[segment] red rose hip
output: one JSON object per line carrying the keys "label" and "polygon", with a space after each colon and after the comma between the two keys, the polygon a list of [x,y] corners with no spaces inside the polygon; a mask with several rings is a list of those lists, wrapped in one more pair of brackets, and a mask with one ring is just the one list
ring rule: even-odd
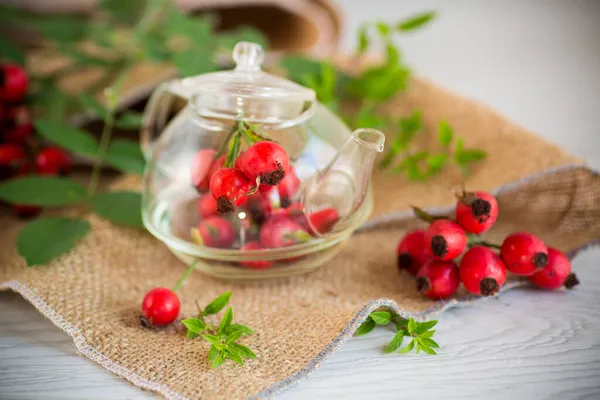
{"label": "red rose hip", "polygon": [[162,326],[170,324],[176,319],[179,314],[180,308],[180,302],[178,297],[172,290],[165,288],[155,288],[148,292],[145,296],[142,303],[142,315],[149,324],[153,326]]}
{"label": "red rose hip", "polygon": [[571,264],[568,258],[563,253],[556,249],[552,248],[548,248],[548,263],[543,269],[535,272],[527,279],[536,286],[548,290],[553,290],[565,286],[568,290],[579,284],[579,281],[574,273],[571,272]]}
{"label": "red rose hip", "polygon": [[[258,261],[250,261],[240,262],[241,265],[247,268],[252,269],[264,269],[268,268],[272,266],[272,262],[265,260],[260,260]],[[258,241],[247,242],[244,246],[240,247],[242,251],[248,251],[264,249]]]}
{"label": "red rose hip", "polygon": [[22,100],[27,93],[28,85],[28,77],[24,69],[17,65],[9,63],[5,63],[0,66],[0,101],[5,102],[17,102]]}
{"label": "red rose hip", "polygon": [[323,235],[331,231],[340,218],[338,211],[334,208],[326,208],[315,212],[309,215],[308,222],[309,232],[314,235]]}
{"label": "red rose hip", "polygon": [[271,218],[262,225],[260,231],[260,241],[261,245],[267,248],[274,248],[290,246],[291,245],[304,242],[310,239],[308,232],[297,222],[287,218],[286,216],[282,216],[275,218]]}
{"label": "red rose hip", "polygon": [[0,144],[0,181],[21,174],[28,172],[29,168],[29,164],[26,153],[23,147],[19,145],[8,143]]}
{"label": "red rose hip", "polygon": [[426,249],[425,240],[425,234],[423,230],[414,230],[405,235],[398,244],[397,251],[397,265],[400,270],[406,270],[415,276],[421,267],[432,257]]}
{"label": "red rose hip", "polygon": [[214,157],[217,151],[213,149],[201,149],[194,156],[190,167],[191,183],[198,191],[207,191],[209,188],[209,184],[211,176],[210,173],[214,163],[215,163]]}
{"label": "red rose hip", "polygon": [[475,246],[466,252],[460,263],[459,270],[460,280],[468,291],[472,293],[484,296],[491,296],[496,294],[504,283],[506,279],[506,269],[500,257],[487,247],[479,246]]}
{"label": "red rose hip", "polygon": [[300,186],[300,179],[296,175],[294,171],[293,167],[290,166],[285,176],[277,186],[277,189],[279,193],[281,205],[283,208],[287,208],[290,205]]}
{"label": "red rose hip", "polygon": [[198,199],[197,207],[198,213],[202,218],[207,218],[217,214],[217,202],[211,194],[205,194]]}
{"label": "red rose hip", "polygon": [[465,193],[458,201],[456,207],[456,220],[461,227],[467,232],[477,234],[483,233],[491,228],[495,222],[498,216],[498,205],[496,199],[488,192],[481,192]]}
{"label": "red rose hip", "polygon": [[459,284],[459,272],[455,263],[451,261],[430,260],[421,267],[417,275],[417,290],[428,298],[435,299],[444,299],[453,295],[456,291]]}
{"label": "red rose hip", "polygon": [[67,152],[57,147],[47,147],[38,154],[35,161],[36,165],[36,172],[41,175],[66,175],[71,172],[73,166],[71,158]]}
{"label": "red rose hip", "polygon": [[430,225],[425,231],[425,241],[428,251],[435,259],[442,260],[450,260],[459,256],[464,250],[466,246],[466,235],[464,229],[454,222],[447,219],[441,219],[433,222]]}
{"label": "red rose hip", "polygon": [[250,183],[246,177],[241,171],[230,168],[222,168],[213,175],[210,181],[210,192],[217,202],[217,211],[220,213],[226,213],[233,212],[237,206],[242,205],[247,199],[246,194],[250,188]]}
{"label": "red rose hip", "polygon": [[279,145],[270,141],[262,141],[253,144],[245,152],[240,164],[241,169],[250,181],[254,182],[256,178],[260,177],[261,184],[272,186],[278,185],[284,178],[289,168],[289,159],[285,150]]}
{"label": "red rose hip", "polygon": [[507,269],[511,272],[517,275],[526,276],[533,274],[538,269],[545,267],[548,261],[548,249],[541,239],[527,232],[518,232],[510,235],[505,239],[501,247],[500,255]]}
{"label": "red rose hip", "polygon": [[192,240],[197,243],[208,247],[223,248],[230,248],[235,239],[235,232],[231,223],[224,218],[217,216],[212,216],[198,223],[197,228],[192,228]]}

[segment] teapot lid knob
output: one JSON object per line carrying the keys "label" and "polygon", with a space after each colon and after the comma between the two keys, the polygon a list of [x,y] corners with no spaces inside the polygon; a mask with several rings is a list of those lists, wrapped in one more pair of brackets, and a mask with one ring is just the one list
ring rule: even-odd
{"label": "teapot lid knob", "polygon": [[236,64],[236,70],[253,71],[257,71],[261,69],[261,66],[264,59],[264,52],[261,46],[255,43],[243,41],[236,44],[233,50],[233,59]]}

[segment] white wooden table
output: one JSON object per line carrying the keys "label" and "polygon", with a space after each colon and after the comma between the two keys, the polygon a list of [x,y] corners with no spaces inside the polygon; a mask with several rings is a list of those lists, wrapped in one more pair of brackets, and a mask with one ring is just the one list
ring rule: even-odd
{"label": "white wooden table", "polygon": [[[442,316],[436,337],[442,347],[439,355],[382,356],[380,350],[393,334],[381,329],[366,337],[352,339],[327,361],[318,372],[279,397],[286,399],[324,398],[437,398],[600,399],[600,250],[591,250],[576,259],[574,266],[583,284],[571,292],[545,293],[529,290],[512,291],[497,299],[483,301],[469,308],[451,310]],[[362,21],[377,19],[393,21],[412,12],[433,8],[440,9],[440,19],[428,30],[401,40],[407,59],[420,73],[449,88],[485,102],[527,127],[588,160],[594,168],[600,169],[600,2],[593,0],[496,0],[415,1],[401,0],[345,0],[343,4],[348,22],[344,48],[353,46],[355,29]],[[14,293],[0,293],[0,399],[140,399],[152,396],[113,376],[97,365],[77,355],[71,340]]]}

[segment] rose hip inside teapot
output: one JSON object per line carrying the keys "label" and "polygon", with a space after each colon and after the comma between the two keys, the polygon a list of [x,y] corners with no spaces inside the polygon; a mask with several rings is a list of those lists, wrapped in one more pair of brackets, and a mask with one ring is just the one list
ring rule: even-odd
{"label": "rose hip inside teapot", "polygon": [[214,276],[233,279],[255,279],[286,276],[310,271],[335,256],[355,229],[369,217],[373,204],[369,182],[375,154],[383,150],[384,134],[374,129],[359,129],[352,132],[332,113],[316,101],[314,91],[262,71],[263,49],[255,43],[239,42],[233,52],[235,70],[211,73],[164,83],[153,93],[145,110],[142,147],[148,161],[144,176],[143,201],[143,221],[148,230],[167,245],[178,258],[188,264],[198,259],[197,269]]}

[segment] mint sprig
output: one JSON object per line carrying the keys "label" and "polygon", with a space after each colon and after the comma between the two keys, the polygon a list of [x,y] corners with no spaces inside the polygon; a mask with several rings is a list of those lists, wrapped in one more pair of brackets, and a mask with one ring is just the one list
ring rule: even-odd
{"label": "mint sprig", "polygon": [[233,292],[229,291],[220,295],[202,309],[198,304],[198,316],[194,318],[190,318],[182,320],[183,325],[187,328],[186,338],[193,339],[200,337],[206,342],[210,344],[208,359],[213,369],[219,367],[228,359],[240,365],[244,365],[244,360],[256,358],[256,354],[248,347],[238,342],[244,337],[253,334],[253,330],[246,326],[239,324],[233,324],[233,307],[228,307],[219,322],[207,322],[205,317],[218,314],[227,305]]}
{"label": "mint sprig", "polygon": [[[437,324],[438,320],[432,320],[424,322],[418,322],[411,317],[407,320],[388,311],[376,311],[371,313],[365,322],[357,329],[356,336],[360,336],[369,333],[374,329],[376,325],[385,326],[392,323],[396,326],[396,333],[391,341],[384,350],[384,353],[392,353],[405,354],[410,352],[415,348],[417,354],[422,351],[427,354],[434,355],[438,353],[434,350],[439,348],[438,343],[431,338],[436,331],[432,329]],[[412,340],[404,347],[401,347],[406,336]]]}

